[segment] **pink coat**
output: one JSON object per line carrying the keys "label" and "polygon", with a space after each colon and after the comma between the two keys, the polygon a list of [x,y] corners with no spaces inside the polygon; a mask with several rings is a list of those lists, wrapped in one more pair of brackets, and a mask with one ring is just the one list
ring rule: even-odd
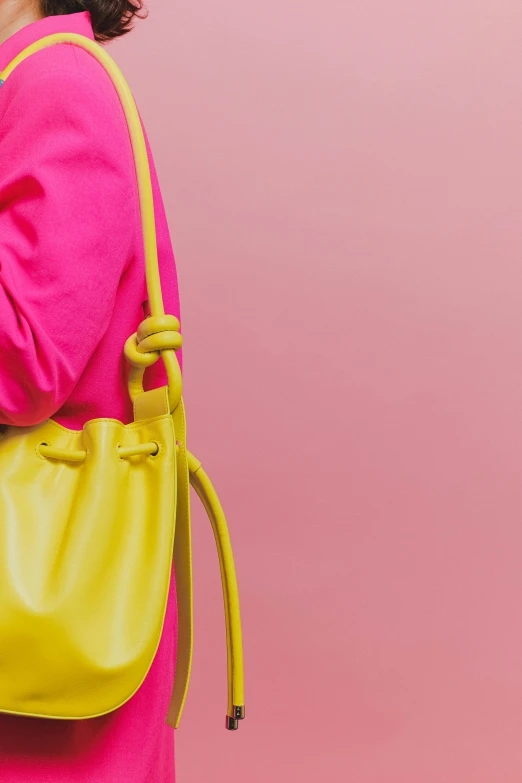
{"label": "pink coat", "polygon": [[[93,417],[106,416],[132,422],[132,411],[126,385],[127,366],[121,350],[144,316],[145,280],[137,185],[131,146],[125,117],[110,77],[92,56],[75,46],[58,45],[33,54],[16,69],[0,89],[0,423],[31,425],[51,417],[76,430]],[[83,721],[53,721],[0,714],[0,779],[14,783],[34,781],[88,783],[171,783],[174,779],[174,732],[165,722],[173,682],[177,635],[176,603],[173,579],[161,645],[144,684],[126,704],[109,715]],[[42,36],[57,32],[76,32],[94,40],[89,11],[47,17],[23,27],[0,46],[0,71],[25,47]],[[165,212],[148,140],[145,133],[152,178],[160,268],[166,311],[180,317],[176,270]],[[161,361],[146,372],[146,389],[166,382]]]}

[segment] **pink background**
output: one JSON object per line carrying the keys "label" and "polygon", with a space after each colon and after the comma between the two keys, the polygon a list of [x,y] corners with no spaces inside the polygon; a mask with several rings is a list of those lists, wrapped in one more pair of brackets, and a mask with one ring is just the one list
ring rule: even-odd
{"label": "pink background", "polygon": [[124,71],[147,125],[167,209],[180,276],[185,342],[185,384],[190,446],[208,468],[227,510],[236,554],[244,620],[247,718],[236,734],[225,732],[225,649],[219,574],[211,531],[195,500],[196,649],[190,695],[176,744],[179,783],[353,782],[358,783],[519,783],[522,775],[522,7],[519,0],[367,0],[363,3],[207,0],[195,3],[149,0],[150,17],[108,48]]}

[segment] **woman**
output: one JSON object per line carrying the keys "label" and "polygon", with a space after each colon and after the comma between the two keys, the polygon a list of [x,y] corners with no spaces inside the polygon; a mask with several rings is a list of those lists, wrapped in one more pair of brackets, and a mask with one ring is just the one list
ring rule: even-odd
{"label": "woman", "polygon": [[[132,422],[123,345],[146,315],[145,272],[136,174],[127,123],[112,81],[101,64],[80,47],[59,45],[46,48],[25,59],[0,88],[0,423],[25,426],[39,423],[50,417],[69,428],[80,429],[89,419],[106,416]],[[174,731],[165,721],[173,684],[177,636],[176,602],[173,578],[161,643],[147,678],[134,696],[119,709],[102,717],[80,721],[65,721],[0,714],[0,779],[14,783],[36,781],[88,783],[171,783],[174,779]],[[43,36],[59,32],[73,32],[101,42],[126,33],[136,8],[127,0],[89,0],[87,11],[79,0],[42,0],[41,6],[21,0],[0,0],[0,72],[22,49]],[[160,270],[166,311],[179,317],[177,276],[166,217],[148,140],[145,133],[152,178]],[[167,383],[162,361],[147,370],[145,389]]]}

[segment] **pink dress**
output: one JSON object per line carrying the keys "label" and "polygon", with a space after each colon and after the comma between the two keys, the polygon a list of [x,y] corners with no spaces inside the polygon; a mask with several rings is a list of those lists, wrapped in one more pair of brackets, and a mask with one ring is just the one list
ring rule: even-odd
{"label": "pink dress", "polygon": [[[57,45],[29,56],[0,87],[0,423],[31,426],[49,417],[78,430],[90,418],[106,416],[132,422],[132,410],[126,387],[127,366],[121,350],[144,316],[146,291],[137,184],[130,139],[121,103],[109,76],[93,56],[75,46]],[[174,731],[165,721],[173,684],[177,636],[176,600],[173,579],[161,644],[147,677],[138,692],[119,709],[102,717],[80,721],[57,721],[0,714],[0,780],[15,783],[45,782],[54,783],[172,783],[174,779]],[[47,17],[23,27],[0,46],[0,71],[25,47],[42,36],[57,32],[75,32],[94,40],[89,11]],[[148,140],[145,133],[152,177],[160,267],[166,312],[180,316],[176,270],[165,212]],[[161,361],[146,372],[146,389],[167,382]]]}

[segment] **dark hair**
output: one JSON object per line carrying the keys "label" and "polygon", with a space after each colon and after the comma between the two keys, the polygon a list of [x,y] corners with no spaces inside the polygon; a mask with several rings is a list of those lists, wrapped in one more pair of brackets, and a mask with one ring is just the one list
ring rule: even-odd
{"label": "dark hair", "polygon": [[142,16],[137,12],[143,10],[143,0],[40,0],[40,6],[44,16],[72,14],[86,10],[90,12],[91,21],[95,39],[98,43],[103,43],[120,36],[124,35],[133,29],[132,24],[135,16],[142,19],[147,17],[148,11]]}

